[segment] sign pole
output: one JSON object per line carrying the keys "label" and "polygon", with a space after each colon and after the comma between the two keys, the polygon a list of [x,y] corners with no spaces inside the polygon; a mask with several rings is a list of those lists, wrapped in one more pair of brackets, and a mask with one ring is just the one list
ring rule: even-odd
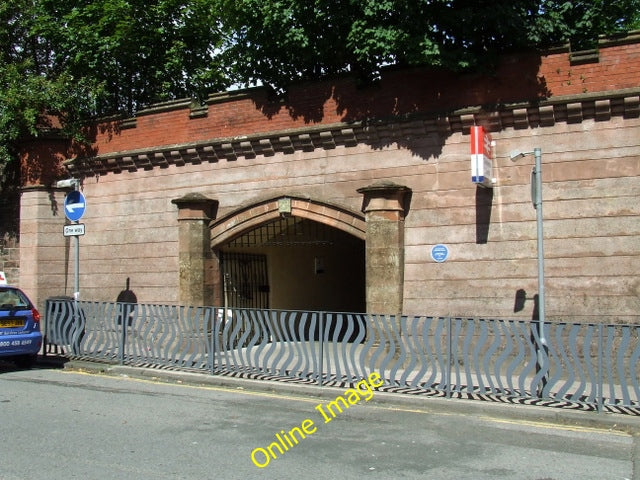
{"label": "sign pole", "polygon": [[[75,260],[74,267],[74,298],[76,302],[78,301],[80,292],[79,283],[79,235],[75,235],[74,253]],[[78,223],[76,220],[76,224]]]}
{"label": "sign pole", "polygon": [[[536,211],[537,241],[538,292],[538,310],[537,327],[538,341],[539,345],[536,346],[537,352],[537,373],[546,366],[548,369],[548,362],[545,362],[547,351],[547,340],[545,336],[546,313],[544,269],[543,224],[542,171],[542,149],[537,147],[531,152],[514,151],[509,154],[512,161],[516,159],[533,153],[535,161],[535,165],[532,171],[531,184],[532,203]],[[542,397],[547,380],[546,375],[543,375],[538,390],[539,397]]]}
{"label": "sign pole", "polygon": [[[542,171],[541,160],[542,154],[540,148],[534,148],[535,168],[535,190],[534,204],[536,211],[537,239],[538,292],[538,333],[540,345],[537,352],[538,358],[538,367],[542,368],[544,360],[543,349],[546,349],[545,326],[546,319],[545,304],[544,256],[543,237],[543,210],[542,187]],[[542,391],[546,383],[546,377],[543,376],[540,396],[542,396]]]}
{"label": "sign pole", "polygon": [[[74,294],[73,294],[75,306],[75,311],[77,311],[77,302],[79,299],[80,292],[79,281],[79,236],[75,234],[74,245]],[[78,192],[78,182],[75,182],[74,190]],[[75,222],[76,226],[80,221],[76,218]]]}
{"label": "sign pole", "polygon": [[84,196],[79,190],[79,180],[75,179],[64,180],[57,183],[59,187],[66,187],[73,186],[74,189],[66,195],[64,205],[66,218],[73,223],[70,229],[65,228],[64,231],[65,236],[71,235],[75,237],[74,244],[74,292],[73,296],[76,303],[79,298],[80,293],[79,278],[79,236],[84,234],[84,225],[79,224],[80,218],[84,215],[86,207],[86,202]]}
{"label": "sign pole", "polygon": [[[74,236],[74,292],[73,297],[74,301],[74,305],[73,319],[76,326],[80,325],[80,320],[78,302],[80,294],[79,277],[79,236],[84,234],[84,225],[79,223],[80,218],[84,215],[86,207],[86,202],[83,194],[79,190],[80,180],[74,178],[57,182],[56,186],[60,188],[66,188],[73,187],[73,190],[68,193],[65,197],[64,208],[66,218],[73,223],[63,228],[63,234],[66,236]],[[74,354],[79,353],[74,351]]]}

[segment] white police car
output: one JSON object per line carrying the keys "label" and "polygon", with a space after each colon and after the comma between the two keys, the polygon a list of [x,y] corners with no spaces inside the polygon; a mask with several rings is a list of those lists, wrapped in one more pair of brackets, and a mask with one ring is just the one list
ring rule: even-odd
{"label": "white police car", "polygon": [[0,360],[14,360],[19,367],[31,367],[35,361],[42,344],[42,335],[40,329],[40,314],[26,295],[19,288],[0,283]]}

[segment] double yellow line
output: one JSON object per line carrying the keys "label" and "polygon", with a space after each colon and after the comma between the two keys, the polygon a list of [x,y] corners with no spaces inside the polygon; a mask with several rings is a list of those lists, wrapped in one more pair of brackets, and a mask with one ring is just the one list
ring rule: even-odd
{"label": "double yellow line", "polygon": [[[508,419],[485,415],[455,412],[444,412],[435,410],[397,406],[386,406],[378,404],[368,404],[366,408],[373,408],[381,410],[445,416],[467,416],[484,422],[544,429],[549,429],[582,433],[587,433],[616,435],[622,437],[631,437],[631,434],[621,431],[602,428],[576,425],[566,425],[542,421],[534,421],[522,419]],[[71,373],[92,376],[105,376],[143,383],[159,385],[175,385],[186,388],[239,394],[258,397],[318,404],[318,398],[310,398],[299,395],[295,395],[247,390],[242,387],[231,387],[207,385],[195,385],[174,380],[153,378],[149,379],[136,377],[128,377],[99,374],[83,371],[67,371],[64,373]]]}

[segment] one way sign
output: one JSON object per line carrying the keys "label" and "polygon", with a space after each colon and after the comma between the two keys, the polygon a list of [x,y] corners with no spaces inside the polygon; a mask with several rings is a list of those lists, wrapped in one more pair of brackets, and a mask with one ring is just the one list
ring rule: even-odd
{"label": "one way sign", "polygon": [[65,215],[69,220],[74,221],[78,221],[84,215],[86,207],[86,203],[84,195],[79,191],[75,190],[68,193],[65,198],[64,205]]}

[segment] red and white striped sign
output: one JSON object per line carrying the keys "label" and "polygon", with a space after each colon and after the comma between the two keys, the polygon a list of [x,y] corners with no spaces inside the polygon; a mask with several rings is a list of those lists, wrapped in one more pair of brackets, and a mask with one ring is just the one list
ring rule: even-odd
{"label": "red and white striped sign", "polygon": [[472,182],[486,186],[492,186],[492,172],[493,150],[491,135],[481,126],[475,126],[471,128],[471,160]]}

